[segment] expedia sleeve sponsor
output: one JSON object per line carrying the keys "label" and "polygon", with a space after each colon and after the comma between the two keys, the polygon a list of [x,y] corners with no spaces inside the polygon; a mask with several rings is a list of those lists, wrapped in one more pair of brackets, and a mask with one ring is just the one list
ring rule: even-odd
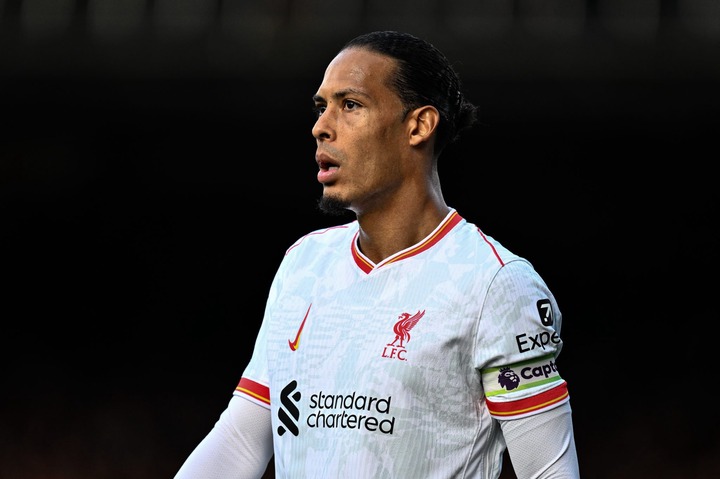
{"label": "expedia sleeve sponsor", "polygon": [[548,332],[547,330],[540,333],[532,334],[523,333],[515,336],[518,352],[523,353],[531,351],[536,348],[539,348],[545,350],[552,346],[556,348],[562,344],[562,341],[559,334],[554,331]]}

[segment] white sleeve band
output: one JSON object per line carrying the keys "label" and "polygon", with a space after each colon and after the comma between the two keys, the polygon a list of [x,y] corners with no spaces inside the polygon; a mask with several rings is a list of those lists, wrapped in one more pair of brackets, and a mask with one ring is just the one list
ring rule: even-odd
{"label": "white sleeve band", "polygon": [[517,479],[576,479],[580,478],[578,461],[574,439],[571,407],[569,401],[555,408],[535,415],[513,420],[499,421],[508,447],[508,451]]}
{"label": "white sleeve band", "polygon": [[266,470],[273,453],[271,421],[271,414],[270,410],[241,397],[234,395],[212,429],[190,454],[175,476],[175,479],[260,479]]}

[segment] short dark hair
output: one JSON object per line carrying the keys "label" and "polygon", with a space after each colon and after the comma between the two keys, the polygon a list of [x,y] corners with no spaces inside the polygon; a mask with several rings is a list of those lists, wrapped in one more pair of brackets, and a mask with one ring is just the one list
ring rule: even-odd
{"label": "short dark hair", "polygon": [[355,48],[362,48],[391,57],[397,61],[398,67],[395,76],[391,80],[391,84],[406,108],[406,112],[425,105],[433,105],[439,112],[441,118],[437,130],[434,154],[438,157],[446,146],[456,140],[461,132],[471,127],[477,119],[477,107],[466,100],[461,90],[462,85],[458,75],[444,54],[432,44],[411,34],[395,31],[376,31],[360,35],[347,42],[342,49]]}

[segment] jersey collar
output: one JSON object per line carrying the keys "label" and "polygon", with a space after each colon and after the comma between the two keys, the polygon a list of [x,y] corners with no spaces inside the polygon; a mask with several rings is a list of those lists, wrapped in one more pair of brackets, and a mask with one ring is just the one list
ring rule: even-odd
{"label": "jersey collar", "polygon": [[415,245],[392,255],[376,265],[360,252],[358,243],[359,229],[355,234],[351,243],[351,253],[354,260],[357,265],[363,272],[368,273],[385,265],[399,261],[416,255],[427,250],[437,243],[453,229],[463,218],[458,214],[453,208],[443,220],[427,237]]}

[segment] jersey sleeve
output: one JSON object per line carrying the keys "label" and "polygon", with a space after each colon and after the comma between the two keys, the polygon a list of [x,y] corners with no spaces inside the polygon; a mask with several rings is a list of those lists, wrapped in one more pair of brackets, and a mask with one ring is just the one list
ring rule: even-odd
{"label": "jersey sleeve", "polygon": [[543,280],[526,260],[516,259],[503,265],[492,280],[486,294],[478,326],[478,347],[476,351],[476,366],[481,372],[486,403],[492,416],[498,419],[513,419],[527,416],[556,407],[568,401],[568,392],[566,383],[560,375],[556,362],[563,345],[560,335],[562,317],[556,300]]}
{"label": "jersey sleeve", "polygon": [[270,407],[270,396],[269,381],[267,377],[267,369],[266,352],[262,343],[260,342],[262,335],[258,334],[254,351],[250,361],[246,367],[233,393],[234,396],[239,396],[244,397],[254,403],[269,409]]}
{"label": "jersey sleeve", "polygon": [[234,391],[233,395],[245,397],[252,402],[270,409],[269,369],[268,360],[267,339],[269,324],[268,318],[272,315],[273,305],[277,296],[282,283],[282,274],[287,268],[288,256],[286,254],[272,281],[266,302],[264,316],[254,344],[254,348],[250,360],[246,366]]}
{"label": "jersey sleeve", "polygon": [[270,323],[269,319],[273,316],[276,302],[288,275],[295,267],[300,246],[309,235],[305,235],[288,248],[274,276],[267,296],[263,319],[255,341],[252,355],[242,374],[239,382],[232,395],[244,397],[252,402],[270,409],[270,391],[269,362],[267,340]]}

